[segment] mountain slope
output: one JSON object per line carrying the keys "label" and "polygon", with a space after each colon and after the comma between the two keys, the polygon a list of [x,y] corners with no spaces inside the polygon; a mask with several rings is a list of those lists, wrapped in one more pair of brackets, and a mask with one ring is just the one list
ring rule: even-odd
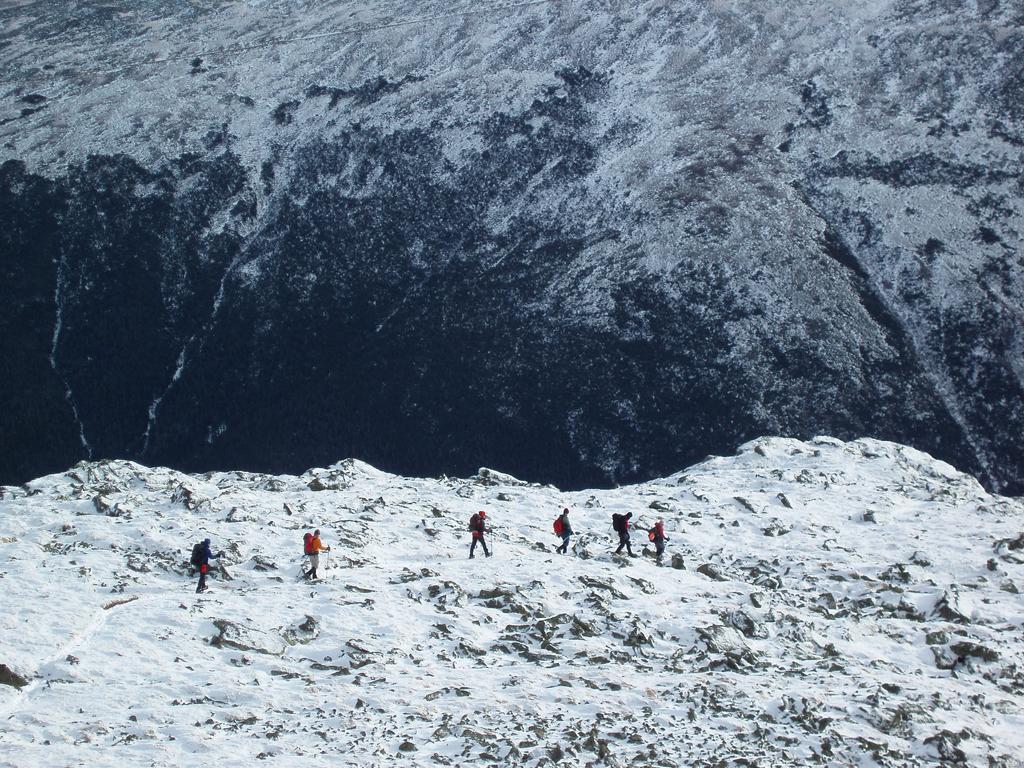
{"label": "mountain slope", "polygon": [[[0,685],[0,762],[23,766],[61,763],[181,765],[199,751],[207,762],[230,765],[263,758],[282,765],[457,764],[594,765],[766,764],[965,765],[1019,766],[1021,754],[1024,556],[1020,502],[987,494],[974,480],[921,453],[888,442],[762,439],[661,481],[606,491],[564,493],[483,470],[471,480],[401,478],[351,460],[297,477],[226,473],[195,476],[123,462],[89,464],[1,492],[0,524],[5,610],[0,615],[0,661],[28,682],[20,691]],[[610,514],[630,510],[642,524],[665,517],[670,564],[611,556]],[[183,571],[189,545],[206,535],[224,550],[230,580],[212,580],[213,592],[200,597]],[[296,582],[301,532],[316,525],[333,549],[322,582]],[[494,558],[466,560],[468,516],[484,507],[492,516]],[[570,557],[554,555],[550,521],[567,504],[578,535]]]}
{"label": "mountain slope", "polygon": [[480,462],[573,488],[649,479],[762,434],[873,436],[913,444],[977,474],[989,488],[1019,494],[1024,480],[1024,303],[1021,247],[1024,144],[1024,18],[1016,3],[878,2],[535,2],[459,8],[432,2],[362,5],[338,2],[109,3],[101,7],[21,1],[3,8],[0,143],[0,354],[16,372],[0,385],[4,430],[21,449],[0,457],[0,481],[19,482],[87,457],[122,457],[196,470],[219,466],[288,473],[351,454],[401,474],[471,473]]}

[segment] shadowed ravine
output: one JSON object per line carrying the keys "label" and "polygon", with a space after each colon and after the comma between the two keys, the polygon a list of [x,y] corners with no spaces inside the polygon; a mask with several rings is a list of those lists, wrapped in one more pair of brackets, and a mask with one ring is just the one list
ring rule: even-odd
{"label": "shadowed ravine", "polygon": [[[351,455],[405,475],[469,474],[483,464],[570,489],[657,477],[760,434],[874,436],[921,447],[1011,494],[1024,488],[1024,430],[1021,162],[1024,158],[1020,14],[1004,2],[968,10],[892,2],[865,11],[836,8],[817,26],[803,19],[800,4],[714,10],[698,5],[621,7],[586,2],[535,6],[314,40],[226,55],[177,59],[227,36],[237,44],[343,26],[344,3],[176,10],[136,3],[118,15],[48,17],[35,2],[3,9],[0,141],[0,354],[11,373],[0,381],[1,482],[20,482],[85,458],[122,457],[189,470],[296,471]],[[159,39],[161,63],[94,74]],[[428,2],[400,11],[377,8],[380,25],[439,11]]]}

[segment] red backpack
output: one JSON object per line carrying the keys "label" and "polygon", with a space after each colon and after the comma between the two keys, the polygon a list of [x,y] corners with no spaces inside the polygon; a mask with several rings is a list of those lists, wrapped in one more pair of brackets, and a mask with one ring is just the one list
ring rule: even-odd
{"label": "red backpack", "polygon": [[304,549],[304,554],[308,555],[312,554],[312,543],[313,537],[311,533],[308,532],[303,535]]}
{"label": "red backpack", "polygon": [[561,536],[563,529],[563,524],[560,516],[554,521],[553,526],[554,531],[555,535]]}

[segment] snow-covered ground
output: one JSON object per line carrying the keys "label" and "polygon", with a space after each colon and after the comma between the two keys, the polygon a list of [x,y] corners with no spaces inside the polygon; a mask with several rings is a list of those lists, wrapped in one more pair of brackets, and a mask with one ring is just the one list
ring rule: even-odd
{"label": "snow-covered ground", "polygon": [[[940,762],[1013,766],[1024,752],[1024,599],[1024,504],[986,493],[973,479],[919,452],[886,442],[819,440],[762,439],[664,480],[607,491],[564,493],[486,471],[471,479],[402,479],[351,460],[298,477],[224,473],[195,476],[123,462],[94,463],[0,492],[0,677],[28,681],[20,688],[0,684],[0,765],[239,765],[415,765],[933,765]],[[627,510],[643,525],[664,517],[670,538],[666,564],[612,556],[610,515]],[[212,580],[212,592],[198,597],[185,565],[192,543],[208,536],[224,551],[229,578]],[[333,549],[322,582],[298,582],[302,532],[315,526]],[[467,560],[467,520],[479,508],[492,516],[494,558]],[[551,523],[562,506],[569,506],[577,535],[570,557],[555,555]]]}

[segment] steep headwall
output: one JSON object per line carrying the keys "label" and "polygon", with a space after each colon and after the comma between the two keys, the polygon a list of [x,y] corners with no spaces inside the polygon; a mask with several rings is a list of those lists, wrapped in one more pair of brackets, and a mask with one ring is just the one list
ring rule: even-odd
{"label": "steep headwall", "polygon": [[406,474],[466,473],[483,463],[572,488],[653,477],[762,433],[872,435],[921,446],[1011,493],[1024,488],[1024,265],[1021,254],[1024,141],[1024,15],[1012,4],[875,3],[860,9],[814,3],[525,3],[464,11],[422,2],[362,10],[323,2],[181,8],[131,3],[117,13],[28,3],[4,10],[0,171],[0,354],[15,372],[0,384],[0,425],[16,447],[0,455],[0,481],[23,480],[81,457],[129,457],[189,469],[235,466],[282,472],[353,455]]}

